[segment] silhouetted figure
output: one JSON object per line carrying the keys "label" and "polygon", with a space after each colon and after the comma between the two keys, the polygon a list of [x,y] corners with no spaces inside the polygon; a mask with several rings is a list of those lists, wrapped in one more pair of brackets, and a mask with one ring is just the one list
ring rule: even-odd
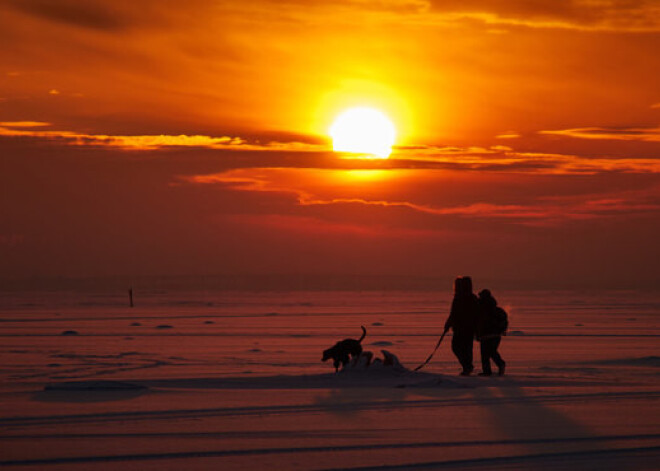
{"label": "silhouetted figure", "polygon": [[506,335],[506,331],[508,327],[508,320],[506,312],[501,308],[497,306],[497,302],[489,290],[485,289],[479,293],[479,313],[477,325],[477,338],[480,342],[481,348],[482,376],[491,376],[492,372],[490,362],[491,358],[498,367],[500,377],[504,374],[506,364],[497,350],[501,341],[501,336]]}
{"label": "silhouetted figure", "polygon": [[473,340],[475,335],[477,319],[479,308],[478,300],[472,291],[472,281],[470,277],[460,277],[455,280],[454,289],[454,298],[452,302],[451,311],[449,316],[445,324],[445,331],[451,328],[453,332],[452,343],[452,350],[463,368],[461,374],[465,376],[470,375],[473,370]]}

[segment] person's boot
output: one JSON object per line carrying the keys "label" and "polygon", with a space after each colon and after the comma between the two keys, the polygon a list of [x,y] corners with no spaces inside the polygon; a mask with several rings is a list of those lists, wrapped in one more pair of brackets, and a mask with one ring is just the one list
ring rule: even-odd
{"label": "person's boot", "polygon": [[482,371],[482,372],[477,375],[480,376],[491,376],[492,374],[492,372],[488,371]]}
{"label": "person's boot", "polygon": [[503,376],[505,373],[505,369],[506,363],[503,361],[501,365],[499,366],[498,373],[499,376]]}

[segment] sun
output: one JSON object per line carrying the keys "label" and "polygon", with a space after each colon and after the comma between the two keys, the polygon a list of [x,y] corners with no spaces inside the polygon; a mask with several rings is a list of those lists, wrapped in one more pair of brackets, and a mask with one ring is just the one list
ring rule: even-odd
{"label": "sun", "polygon": [[333,150],[337,152],[346,152],[362,154],[384,159],[388,158],[392,151],[396,136],[396,129],[388,117],[377,109],[365,107],[355,107],[345,111],[336,118],[329,130],[333,143]]}

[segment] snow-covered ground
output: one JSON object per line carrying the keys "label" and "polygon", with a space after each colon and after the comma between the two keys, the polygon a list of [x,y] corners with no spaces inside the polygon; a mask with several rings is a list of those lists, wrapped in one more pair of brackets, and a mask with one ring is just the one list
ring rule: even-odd
{"label": "snow-covered ground", "polygon": [[[433,350],[447,314],[451,293],[208,293],[136,293],[136,308],[126,308],[125,293],[13,293],[0,296],[0,419],[1,467],[39,470],[368,469],[658,469],[660,455],[660,295],[621,292],[601,294],[556,292],[494,293],[510,314],[511,331],[499,349],[508,363],[506,377],[459,377],[448,336],[430,364],[418,372],[411,371]],[[331,362],[321,363],[322,351],[345,337],[359,338],[361,324],[369,331],[362,346],[380,359],[382,349],[399,357],[401,369],[380,364],[334,373]],[[475,342],[475,367],[479,371],[478,346]]]}

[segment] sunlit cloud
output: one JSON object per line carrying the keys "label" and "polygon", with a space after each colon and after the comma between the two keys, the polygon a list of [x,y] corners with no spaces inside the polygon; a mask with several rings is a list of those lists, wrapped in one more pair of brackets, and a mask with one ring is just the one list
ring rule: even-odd
{"label": "sunlit cloud", "polygon": [[432,168],[464,169],[549,174],[593,174],[601,172],[640,173],[660,173],[660,159],[650,158],[630,158],[584,157],[577,155],[535,152],[519,152],[508,146],[492,146],[488,148],[470,147],[470,148],[422,146],[414,147],[399,148],[393,159],[397,160],[424,163]]}
{"label": "sunlit cloud", "polygon": [[[183,2],[150,0],[5,0],[0,1],[0,148],[3,226],[0,235],[4,272],[13,277],[76,272],[86,275],[119,273],[278,272],[338,272],[356,270],[429,273],[487,267],[499,276],[605,277],[627,280],[631,271],[651,283],[660,280],[656,259],[660,217],[658,95],[660,3],[654,0],[343,0],[328,2],[301,0],[190,0]],[[328,131],[335,116],[352,106],[374,106],[392,119],[399,137],[389,158],[375,161],[332,151]]]}
{"label": "sunlit cloud", "polygon": [[[322,132],[316,110],[324,95],[352,81],[361,80],[394,92],[392,97],[379,91],[372,96],[392,103],[408,131],[425,140],[447,132],[473,130],[460,144],[464,145],[481,129],[502,139],[514,137],[506,128],[528,135],[521,123],[533,105],[529,90],[547,86],[563,68],[551,70],[547,61],[524,59],[532,45],[553,56],[564,31],[525,31],[523,26],[625,30],[653,29],[660,20],[652,3],[592,1],[549,2],[383,0],[374,2],[353,0],[322,2],[259,0],[253,2],[207,1],[174,2],[110,0],[71,1],[10,0],[4,3],[0,29],[12,47],[0,52],[2,62],[28,76],[39,74],[38,80],[16,81],[2,96],[43,98],[43,119],[57,122],[58,114],[79,129],[103,133],[103,121],[123,120],[119,133],[159,132],[156,122],[171,130],[191,123],[203,125],[206,133],[215,133],[214,125],[240,136],[252,131],[292,129],[299,133]],[[561,64],[581,56],[593,37],[586,35],[576,38],[576,49],[560,50]],[[513,32],[533,36],[519,42],[500,33],[489,45],[484,31]],[[593,78],[572,72],[565,82],[572,89]],[[616,83],[633,95],[625,81],[606,73],[601,86]],[[488,114],[478,112],[475,103],[480,96],[491,96]],[[640,66],[629,72],[633,81],[653,66]],[[457,91],[468,76],[473,80],[471,92]],[[83,70],[92,65],[99,72],[97,81]],[[599,61],[586,69],[602,78]],[[61,93],[57,100],[47,100],[49,87]],[[72,90],[85,95],[85,100],[70,100]],[[621,44],[622,51],[639,49],[636,43]],[[370,25],[366,28],[345,28],[351,24]],[[624,91],[611,90],[622,101]],[[513,114],[523,118],[499,120]],[[95,114],[94,125],[84,120]],[[574,108],[591,109],[577,102]],[[441,75],[433,70],[442,63]],[[71,108],[59,107],[64,99]],[[510,102],[505,110],[499,101]],[[481,54],[486,47],[494,54]],[[446,130],[443,120],[452,121]]]}
{"label": "sunlit cloud", "polygon": [[616,128],[594,127],[586,127],[584,128],[577,128],[561,130],[552,130],[540,131],[540,134],[564,136],[569,137],[583,139],[606,140],[641,141],[652,142],[660,142],[660,127],[650,128]]}
{"label": "sunlit cloud", "polygon": [[216,137],[201,135],[108,135],[79,133],[71,131],[41,130],[26,130],[13,128],[24,128],[50,126],[50,123],[31,121],[16,121],[14,122],[0,122],[0,136],[11,137],[22,137],[60,141],[66,145],[87,146],[100,146],[115,147],[130,150],[152,150],[170,147],[199,147],[219,149],[252,150],[270,150],[305,151],[322,149],[322,146],[296,142],[270,142],[263,145],[250,143],[239,137]]}
{"label": "sunlit cloud", "polygon": [[47,122],[33,121],[5,121],[0,123],[0,127],[21,128],[42,127],[51,125],[52,124]]}
{"label": "sunlit cloud", "polygon": [[520,134],[514,131],[507,131],[502,133],[495,136],[498,139],[512,139],[521,138]]}
{"label": "sunlit cloud", "polygon": [[487,0],[429,0],[430,12],[457,20],[461,18],[481,21],[488,25],[496,25],[556,29],[571,29],[588,31],[654,32],[660,30],[660,7],[657,3],[640,0],[624,2],[613,0],[594,1],[588,0],[576,0],[569,2],[521,2],[515,1],[495,2]]}
{"label": "sunlit cloud", "polygon": [[[613,0],[573,0],[569,2],[466,0],[342,0],[329,3],[323,2],[260,0],[239,4],[229,1],[209,2],[197,0],[185,3],[199,12],[198,17],[211,17],[215,12],[231,17],[246,15],[262,18],[265,14],[270,18],[285,22],[295,21],[308,23],[325,22],[345,23],[347,15],[359,15],[365,19],[383,22],[396,21],[400,24],[458,26],[464,21],[481,22],[489,31],[502,32],[501,26],[565,29],[593,31],[654,32],[660,30],[660,6],[657,2],[640,0],[623,1]],[[54,2],[39,0],[6,0],[7,6],[22,14],[45,21],[80,28],[118,34],[143,25],[167,27],[171,21],[172,8],[157,0],[144,0],[137,4],[124,0],[107,1],[91,0],[84,2],[65,0]]]}
{"label": "sunlit cloud", "polygon": [[[536,226],[555,225],[563,222],[612,217],[622,215],[656,213],[660,211],[660,188],[634,192],[619,192],[551,197],[542,197],[516,204],[505,204],[483,201],[466,204],[445,206],[404,200],[374,199],[355,197],[345,197],[339,194],[335,196],[320,196],[310,189],[329,175],[336,175],[341,179],[342,170],[264,169],[239,169],[215,174],[180,177],[184,181],[194,184],[216,184],[232,190],[259,193],[277,193],[292,195],[296,204],[302,207],[343,205],[348,206],[364,206],[407,210],[439,217],[459,217],[469,219],[496,219],[519,224]],[[310,186],[303,188],[300,182],[305,182]]]}
{"label": "sunlit cloud", "polygon": [[[176,147],[203,148],[221,150],[248,151],[269,153],[275,151],[281,154],[279,160],[269,159],[271,167],[339,168],[374,169],[420,168],[523,173],[532,174],[595,174],[603,172],[636,173],[660,173],[660,158],[631,158],[585,157],[579,155],[536,152],[518,152],[513,147],[503,145],[459,147],[455,146],[409,145],[396,147],[390,159],[374,161],[349,154],[330,154],[329,145],[295,141],[284,142],[276,141],[259,142],[246,140],[240,137],[196,135],[114,135],[81,133],[73,131],[43,130],[52,123],[25,120],[0,122],[0,137],[19,137],[47,141],[52,145],[64,145],[117,148],[125,150],[156,150]],[[607,130],[602,128],[581,128],[561,131],[542,131],[542,133],[589,139],[612,139],[660,142],[660,128],[650,128]],[[303,161],[288,158],[287,153],[308,153],[310,158]],[[254,166],[253,162],[242,165]]]}
{"label": "sunlit cloud", "polygon": [[618,215],[622,214],[654,212],[660,211],[660,203],[653,203],[641,202],[631,198],[597,197],[593,200],[580,200],[573,198],[560,204],[552,204],[546,201],[540,200],[532,204],[496,204],[483,202],[457,206],[441,207],[417,204],[411,202],[337,198],[329,200],[311,198],[303,193],[298,193],[298,200],[301,205],[321,205],[354,204],[372,206],[406,208],[414,211],[436,216],[456,216],[475,219],[493,219],[508,220],[515,223],[527,225],[553,225],[572,220],[592,219]]}
{"label": "sunlit cloud", "polygon": [[244,143],[243,139],[228,137],[215,137],[195,135],[146,135],[138,136],[104,135],[89,134],[66,131],[34,131],[11,129],[7,127],[0,127],[0,136],[37,138],[62,141],[67,144],[82,146],[106,146],[140,150],[151,150],[164,147],[177,146],[216,147],[239,146]]}
{"label": "sunlit cloud", "polygon": [[[612,31],[637,33],[656,32],[660,30],[660,7],[656,3],[642,0],[623,2],[615,0],[592,1],[588,0],[573,0],[569,2],[533,2],[478,0],[386,0],[375,2],[360,0],[345,0],[337,2],[333,2],[331,6],[317,6],[298,13],[304,17],[311,17],[324,13],[330,22],[341,14],[352,12],[356,14],[368,14],[383,21],[394,19],[403,24],[429,25],[451,27],[456,27],[465,22],[481,22],[489,33],[502,34],[508,31],[502,27],[517,27],[576,30],[589,32]],[[257,4],[263,7],[272,4],[274,0],[263,0]],[[290,6],[298,6],[300,2],[286,2]],[[292,10],[287,10],[288,14],[293,14]]]}

